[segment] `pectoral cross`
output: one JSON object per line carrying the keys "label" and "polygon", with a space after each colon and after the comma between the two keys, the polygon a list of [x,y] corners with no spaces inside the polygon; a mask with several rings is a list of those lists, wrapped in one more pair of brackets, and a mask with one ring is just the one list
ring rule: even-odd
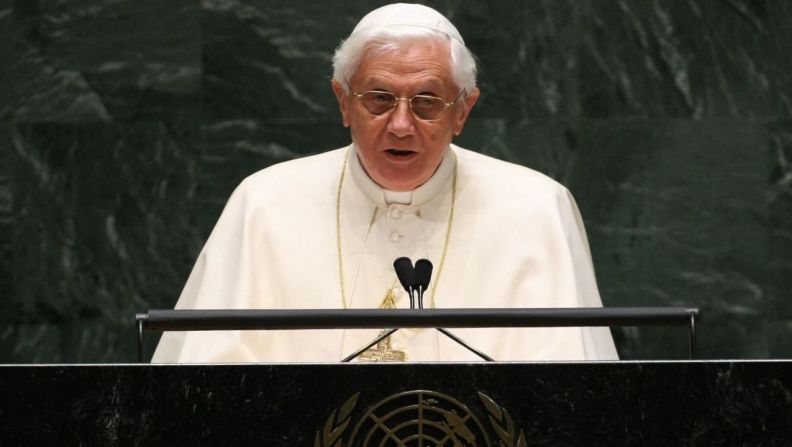
{"label": "pectoral cross", "polygon": [[[389,336],[382,340],[373,347],[361,354],[358,359],[363,362],[404,362],[407,358],[407,352],[392,349],[391,344],[391,337]],[[382,309],[392,309],[396,307],[395,283],[388,289],[384,298],[379,307]],[[380,335],[386,331],[382,330]]]}

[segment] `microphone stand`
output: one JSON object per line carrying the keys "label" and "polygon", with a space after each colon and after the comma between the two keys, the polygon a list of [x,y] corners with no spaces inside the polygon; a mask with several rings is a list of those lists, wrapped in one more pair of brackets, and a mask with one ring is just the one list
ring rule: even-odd
{"label": "microphone stand", "polygon": [[[495,360],[486,354],[474,348],[457,336],[444,328],[437,327],[435,329],[455,342],[481,358],[488,362],[494,362]],[[419,294],[418,299],[419,308],[423,310],[423,295],[424,291],[422,285],[420,285],[418,290]]]}
{"label": "microphone stand", "polygon": [[495,360],[484,353],[476,349],[469,345],[463,340],[446,329],[437,327],[439,328],[434,328],[449,338],[462,346],[478,356],[484,360],[488,362],[494,362]]}

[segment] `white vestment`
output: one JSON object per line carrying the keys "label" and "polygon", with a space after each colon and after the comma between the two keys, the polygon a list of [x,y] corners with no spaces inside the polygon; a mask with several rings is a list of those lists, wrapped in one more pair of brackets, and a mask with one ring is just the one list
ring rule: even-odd
{"label": "white vestment", "polygon": [[[187,309],[323,309],[380,307],[389,287],[397,289],[397,308],[409,308],[409,299],[398,283],[391,263],[398,257],[427,258],[435,265],[425,302],[427,308],[601,307],[584,227],[572,196],[563,186],[536,171],[452,146],[432,178],[410,194],[385,192],[364,173],[353,146],[271,166],[245,179],[233,193],[193,269],[175,308]],[[336,362],[358,349],[377,335],[378,330],[307,330],[306,331],[165,332],[152,362]],[[605,360],[618,359],[609,328],[500,328],[496,329],[454,329],[452,333],[499,361],[564,360]],[[392,348],[407,353],[407,361],[476,361],[480,358],[433,329],[402,329],[391,337]],[[448,235],[453,179],[456,174],[456,196],[453,217]],[[342,298],[339,274],[339,238],[346,296]],[[337,195],[345,158],[347,160],[339,201]],[[440,270],[443,248],[447,242],[445,261]],[[340,238],[336,223],[337,212],[340,217]]]}

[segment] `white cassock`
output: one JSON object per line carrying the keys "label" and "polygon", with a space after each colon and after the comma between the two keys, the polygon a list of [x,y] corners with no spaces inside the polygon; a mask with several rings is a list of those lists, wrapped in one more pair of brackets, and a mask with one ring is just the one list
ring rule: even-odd
{"label": "white cassock", "polygon": [[[567,188],[536,171],[452,146],[432,179],[412,192],[398,193],[383,190],[365,174],[353,146],[271,166],[245,179],[233,193],[193,269],[175,308],[185,309],[327,309],[380,307],[388,289],[395,288],[397,308],[409,308],[409,298],[399,285],[391,263],[400,256],[429,259],[435,266],[432,281],[425,296],[425,307],[448,308],[601,307],[585,231],[577,208]],[[153,362],[337,362],[375,337],[379,330],[307,330],[293,331],[165,332],[153,357]],[[609,328],[501,328],[493,329],[453,329],[455,334],[498,361],[607,360],[618,359]],[[401,329],[391,337],[391,348],[406,353],[407,361],[479,361],[478,357],[433,329]],[[456,195],[449,233],[449,221],[455,175]],[[343,266],[344,294],[339,273],[339,244]],[[447,254],[440,270],[445,245]],[[340,216],[340,233],[335,217]]]}

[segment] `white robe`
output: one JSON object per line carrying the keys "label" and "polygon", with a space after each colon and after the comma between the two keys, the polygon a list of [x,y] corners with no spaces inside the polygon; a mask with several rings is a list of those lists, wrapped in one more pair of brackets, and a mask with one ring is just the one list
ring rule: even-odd
{"label": "white robe", "polygon": [[[436,268],[424,302],[427,308],[601,307],[585,231],[577,208],[567,188],[536,171],[452,146],[431,179],[410,194],[393,194],[382,190],[364,173],[353,146],[271,166],[246,178],[233,193],[193,269],[175,308],[189,309],[318,309],[379,307],[389,287],[397,286],[397,308],[409,308],[409,299],[396,280],[391,262],[397,257],[428,258]],[[297,331],[168,332],[163,335],[152,362],[334,362],[350,354],[377,335],[378,330],[309,330]],[[454,333],[476,348],[501,361],[562,360],[603,360],[618,359],[609,328],[499,328],[495,329],[453,329]],[[476,356],[433,329],[402,329],[392,336],[392,348],[406,352],[408,361],[478,361]],[[340,210],[340,231],[346,295],[343,300],[339,276],[336,220],[337,204]],[[450,232],[446,238],[455,165],[457,170],[456,202]],[[344,158],[349,156],[339,204],[337,194]],[[438,274],[445,239],[449,239],[443,271]]]}

